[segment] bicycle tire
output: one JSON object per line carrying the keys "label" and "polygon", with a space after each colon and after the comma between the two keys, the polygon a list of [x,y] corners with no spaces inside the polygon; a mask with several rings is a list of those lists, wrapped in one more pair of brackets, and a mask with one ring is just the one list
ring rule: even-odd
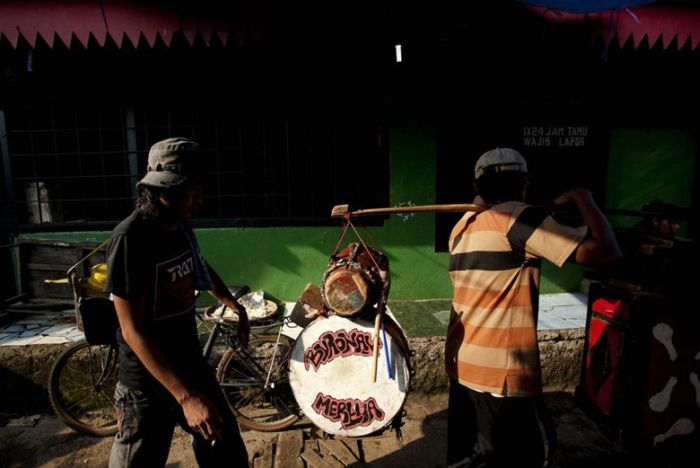
{"label": "bicycle tire", "polygon": [[[248,428],[262,432],[278,431],[289,427],[300,419],[299,410],[289,384],[288,371],[288,363],[294,342],[286,336],[280,336],[275,359],[279,364],[270,367],[270,358],[278,339],[278,335],[261,335],[250,339],[249,346],[244,357],[238,350],[230,348],[224,353],[217,371],[217,380],[221,386],[229,406],[240,424]],[[270,375],[271,385],[265,387],[268,371],[272,367]]]}
{"label": "bicycle tire", "polygon": [[92,345],[82,340],[73,344],[60,356],[51,369],[49,380],[49,400],[56,414],[70,427],[79,432],[95,436],[109,436],[117,433],[116,411],[113,400],[114,390],[117,380],[117,347],[113,345]]}

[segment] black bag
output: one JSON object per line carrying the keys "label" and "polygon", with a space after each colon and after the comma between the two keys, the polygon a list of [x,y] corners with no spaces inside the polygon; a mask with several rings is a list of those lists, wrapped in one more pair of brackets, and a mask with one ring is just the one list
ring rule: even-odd
{"label": "black bag", "polygon": [[116,331],[118,327],[118,322],[115,308],[113,302],[108,299],[95,297],[81,297],[78,301],[78,310],[80,318],[79,329],[83,330],[87,342],[91,344],[114,344],[116,337]]}

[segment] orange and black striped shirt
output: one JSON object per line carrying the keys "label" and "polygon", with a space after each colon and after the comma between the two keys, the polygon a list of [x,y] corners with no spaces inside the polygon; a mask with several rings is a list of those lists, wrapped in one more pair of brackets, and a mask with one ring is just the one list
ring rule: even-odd
{"label": "orange and black striped shirt", "polygon": [[537,315],[540,272],[540,259],[544,257],[559,266],[563,265],[586,235],[587,227],[574,228],[560,224],[544,210],[514,201],[500,204],[480,213],[468,212],[454,227],[449,240],[450,256],[450,272],[454,293],[445,349],[446,369],[450,376],[469,388],[504,396],[530,396],[541,393],[541,373],[537,335]]}

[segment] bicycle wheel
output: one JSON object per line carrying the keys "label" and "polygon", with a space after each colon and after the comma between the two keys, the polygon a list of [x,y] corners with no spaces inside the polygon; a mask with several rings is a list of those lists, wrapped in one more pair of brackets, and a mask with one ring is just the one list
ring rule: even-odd
{"label": "bicycle wheel", "polygon": [[263,335],[251,338],[248,349],[244,350],[236,350],[229,348],[224,355],[217,370],[217,378],[229,405],[241,425],[262,432],[276,431],[289,427],[299,419],[299,411],[289,384],[288,371],[288,363],[294,342],[286,336],[280,336],[277,347],[277,335]]}
{"label": "bicycle wheel", "polygon": [[49,384],[49,398],[54,411],[68,426],[79,432],[97,436],[105,436],[114,435],[117,431],[116,413],[113,396],[118,376],[117,347],[108,345],[92,345],[83,340],[70,346],[58,359],[51,370]]}

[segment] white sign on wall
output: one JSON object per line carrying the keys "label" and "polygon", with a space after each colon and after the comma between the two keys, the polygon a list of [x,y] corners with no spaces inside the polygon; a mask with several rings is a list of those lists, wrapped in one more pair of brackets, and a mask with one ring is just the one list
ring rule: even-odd
{"label": "white sign on wall", "polygon": [[547,125],[545,126],[529,125],[523,127],[523,132],[522,134],[524,147],[581,147],[585,146],[587,136],[589,131],[588,126],[553,126]]}

